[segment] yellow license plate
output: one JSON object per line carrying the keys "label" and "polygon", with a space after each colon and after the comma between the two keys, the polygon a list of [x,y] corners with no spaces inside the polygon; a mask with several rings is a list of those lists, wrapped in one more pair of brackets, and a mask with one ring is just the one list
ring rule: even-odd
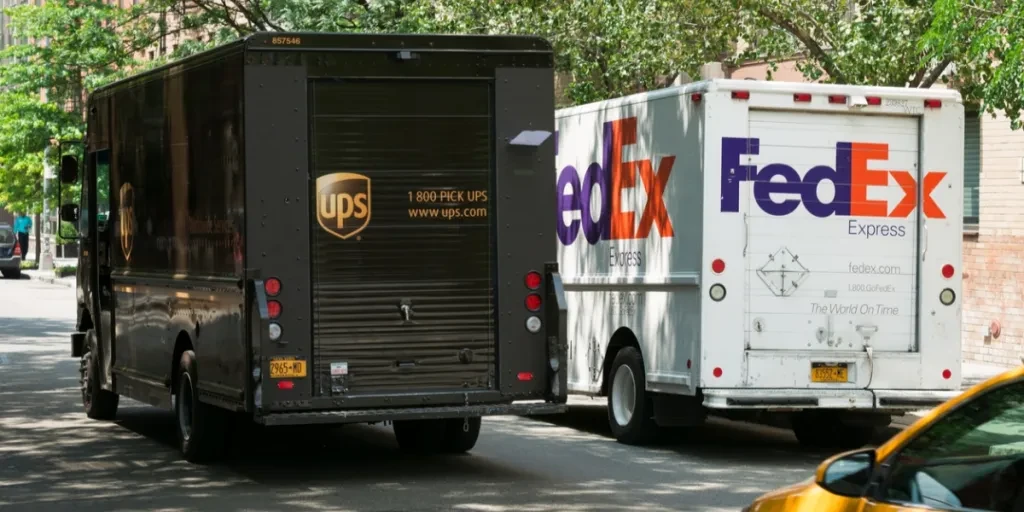
{"label": "yellow license plate", "polygon": [[299,378],[306,377],[307,372],[306,367],[306,361],[292,358],[271,358],[270,363],[270,378]]}
{"label": "yellow license plate", "polygon": [[848,382],[848,365],[844,363],[826,364],[828,363],[812,363],[811,368],[811,381],[818,383],[844,383]]}

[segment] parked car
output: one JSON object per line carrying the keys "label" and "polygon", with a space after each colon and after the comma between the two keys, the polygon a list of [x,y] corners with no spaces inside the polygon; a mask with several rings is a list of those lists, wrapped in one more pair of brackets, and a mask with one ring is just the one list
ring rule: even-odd
{"label": "parked car", "polygon": [[18,247],[17,238],[11,225],[6,223],[0,223],[0,271],[4,278],[13,279],[20,278],[21,271],[20,269],[22,256]]}
{"label": "parked car", "polygon": [[819,466],[814,477],[804,482],[763,495],[743,510],[747,512],[856,511],[860,512],[935,511],[961,510],[1015,512],[1024,510],[1024,366],[994,377],[949,400],[878,448],[867,448],[845,452],[828,459]]}

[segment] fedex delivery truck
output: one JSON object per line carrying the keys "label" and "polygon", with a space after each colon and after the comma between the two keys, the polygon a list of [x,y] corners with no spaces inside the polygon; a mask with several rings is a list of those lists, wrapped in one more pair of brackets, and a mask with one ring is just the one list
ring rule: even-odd
{"label": "fedex delivery truck", "polygon": [[959,94],[951,91],[727,80],[713,80],[564,109],[556,112],[557,244],[568,304],[569,390],[573,393],[607,397],[609,423],[619,442],[639,443],[650,439],[660,426],[698,425],[710,413],[741,419],[783,420],[804,445],[859,446],[894,416],[938,404],[959,393],[961,346],[962,171],[964,110]]}

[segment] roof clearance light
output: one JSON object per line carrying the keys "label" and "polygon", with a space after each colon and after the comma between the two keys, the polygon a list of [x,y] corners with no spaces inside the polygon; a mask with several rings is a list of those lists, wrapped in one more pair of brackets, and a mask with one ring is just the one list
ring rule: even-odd
{"label": "roof clearance light", "polygon": [[925,107],[928,108],[937,108],[935,109],[941,108],[942,104],[941,100],[937,99],[926,99],[924,102]]}
{"label": "roof clearance light", "polygon": [[732,91],[731,95],[733,99],[738,99],[747,100],[751,97],[749,91]]}
{"label": "roof clearance light", "polygon": [[847,101],[847,96],[843,95],[829,95],[829,103],[834,104],[845,104]]}
{"label": "roof clearance light", "polygon": [[812,97],[810,93],[797,93],[793,95],[794,102],[810,102]]}
{"label": "roof clearance light", "polygon": [[880,97],[868,97],[866,98],[868,105],[875,106],[880,106],[882,103],[882,98]]}

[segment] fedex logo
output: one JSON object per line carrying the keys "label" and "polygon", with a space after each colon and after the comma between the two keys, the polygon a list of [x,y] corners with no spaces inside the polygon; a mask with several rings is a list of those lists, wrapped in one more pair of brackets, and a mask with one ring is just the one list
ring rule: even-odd
{"label": "fedex logo", "polygon": [[[560,170],[557,181],[557,234],[561,244],[570,245],[577,239],[581,226],[585,239],[592,245],[602,240],[643,239],[648,237],[655,226],[661,237],[671,237],[675,233],[662,197],[674,164],[675,156],[663,156],[655,169],[652,159],[623,162],[623,147],[637,143],[637,118],[631,117],[603,123],[602,162],[591,162],[582,177],[574,166],[568,165]],[[647,202],[636,225],[636,212],[622,210],[622,190],[637,187],[638,175],[647,195]],[[595,193],[600,197],[599,211],[592,212],[592,197]],[[567,222],[564,213],[580,211],[580,218]],[[558,131],[555,135],[556,155],[558,150]]]}
{"label": "fedex logo", "polygon": [[[740,181],[753,181],[753,195],[757,204],[764,212],[774,216],[784,216],[793,212],[802,204],[807,211],[817,217],[842,216],[907,218],[918,205],[918,184],[913,174],[904,170],[878,170],[869,168],[869,160],[888,160],[888,144],[878,143],[839,142],[836,146],[834,167],[823,165],[814,166],[801,177],[793,167],[782,163],[773,163],[758,169],[752,165],[740,165],[742,155],[759,155],[759,138],[726,138],[722,140],[721,192],[721,212],[739,212]],[[922,186],[922,212],[928,218],[945,218],[945,214],[930,195],[945,176],[946,172],[929,172],[924,174]],[[891,176],[904,192],[903,198],[891,209],[887,200],[867,200],[869,187],[887,187]],[[830,180],[835,185],[835,196],[828,204],[818,198],[818,187],[823,180]]]}

